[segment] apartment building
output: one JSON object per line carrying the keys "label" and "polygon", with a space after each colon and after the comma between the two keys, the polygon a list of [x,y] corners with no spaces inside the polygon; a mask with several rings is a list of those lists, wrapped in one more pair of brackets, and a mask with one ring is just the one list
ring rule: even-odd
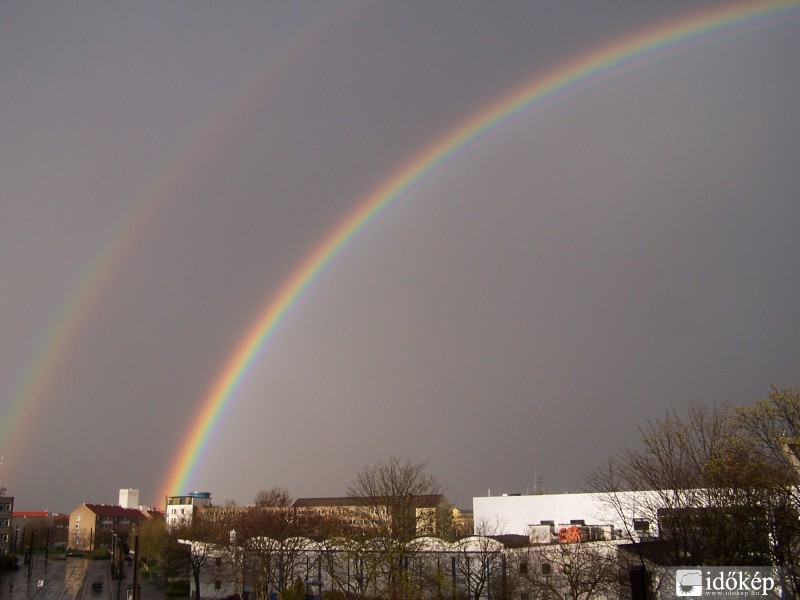
{"label": "apartment building", "polygon": [[360,529],[376,526],[385,526],[397,533],[402,532],[409,537],[441,534],[445,528],[452,524],[454,511],[443,494],[413,495],[385,499],[349,497],[298,498],[292,505],[294,509],[337,520],[344,526]]}
{"label": "apartment building", "polygon": [[190,492],[182,496],[169,496],[166,500],[166,521],[168,528],[172,528],[184,524],[190,523],[193,516],[200,510],[212,506],[211,493],[207,492]]}
{"label": "apartment building", "polygon": [[14,497],[8,496],[0,496],[0,555],[6,554],[11,551],[12,537],[12,517],[13,513]]}
{"label": "apartment building", "polygon": [[67,543],[69,548],[74,550],[89,551],[93,550],[97,547],[107,545],[114,534],[127,536],[128,532],[139,523],[154,516],[151,512],[114,505],[84,503],[70,513],[68,538]]}

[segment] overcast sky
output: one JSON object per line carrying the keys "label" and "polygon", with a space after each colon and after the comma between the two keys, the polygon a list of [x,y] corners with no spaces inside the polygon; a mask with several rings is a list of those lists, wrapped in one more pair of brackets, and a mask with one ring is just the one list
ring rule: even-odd
{"label": "overcast sky", "polygon": [[[593,86],[559,95],[545,108],[533,106],[474,142],[419,181],[351,241],[306,291],[256,358],[210,438],[188,487],[245,504],[261,489],[283,485],[294,496],[341,496],[359,468],[392,455],[426,462],[458,506],[470,509],[472,497],[490,493],[580,490],[587,472],[624,444],[636,444],[639,425],[687,402],[743,404],[768,393],[770,384],[799,385],[800,341],[800,10],[786,16],[695,41],[593,80]],[[443,134],[526,81],[613,40],[715,3],[691,1],[366,2],[5,2],[0,7],[0,417],[2,425],[0,480],[21,510],[71,511],[82,502],[116,502],[119,488],[137,487],[145,504],[162,503],[159,487],[212,383],[263,307],[330,230],[391,173]]]}

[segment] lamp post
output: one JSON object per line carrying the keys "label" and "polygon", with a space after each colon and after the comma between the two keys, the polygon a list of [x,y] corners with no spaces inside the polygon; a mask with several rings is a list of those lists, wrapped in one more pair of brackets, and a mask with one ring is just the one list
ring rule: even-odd
{"label": "lamp post", "polygon": [[112,579],[116,579],[116,573],[115,568],[116,570],[115,562],[116,552],[117,538],[117,534],[112,531],[112,537],[111,558],[111,562],[110,567],[111,571]]}
{"label": "lamp post", "polygon": [[34,557],[34,551],[35,539],[36,531],[32,531],[31,534],[29,550],[28,555],[28,571],[27,578],[30,579],[31,575],[32,566]]}
{"label": "lamp post", "polygon": [[134,539],[134,554],[133,577],[133,600],[140,600],[140,596],[138,586],[138,567],[139,545],[139,537],[137,534]]}
{"label": "lamp post", "polygon": [[240,559],[242,559],[241,572],[241,594],[243,598],[245,595],[245,572],[243,556],[243,550],[240,554],[238,543],[238,532],[233,528],[229,533],[229,543],[233,550],[233,562],[235,569],[234,583],[236,584],[237,573]]}

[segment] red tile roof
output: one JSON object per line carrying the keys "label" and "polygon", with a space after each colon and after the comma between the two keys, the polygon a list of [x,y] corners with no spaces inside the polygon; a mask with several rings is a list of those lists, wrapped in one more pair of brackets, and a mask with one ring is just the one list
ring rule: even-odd
{"label": "red tile roof", "polygon": [[49,511],[12,511],[12,517],[17,518],[41,518],[51,516]]}
{"label": "red tile roof", "polygon": [[126,517],[134,519],[139,519],[146,518],[143,512],[137,509],[127,508],[117,505],[95,504],[85,503],[83,504],[98,516],[103,517],[121,518]]}

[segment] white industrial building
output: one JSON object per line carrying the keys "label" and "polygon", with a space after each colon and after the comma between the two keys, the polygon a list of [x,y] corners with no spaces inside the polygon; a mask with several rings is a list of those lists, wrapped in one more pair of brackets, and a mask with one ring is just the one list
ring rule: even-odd
{"label": "white industrial building", "polygon": [[[655,496],[653,492],[620,492],[614,495],[599,493],[579,493],[487,496],[473,498],[475,533],[487,535],[513,534],[530,536],[533,526],[548,525],[558,527],[573,525],[592,525],[609,526],[614,531],[647,530],[651,526]],[[619,510],[613,507],[625,507]]]}

